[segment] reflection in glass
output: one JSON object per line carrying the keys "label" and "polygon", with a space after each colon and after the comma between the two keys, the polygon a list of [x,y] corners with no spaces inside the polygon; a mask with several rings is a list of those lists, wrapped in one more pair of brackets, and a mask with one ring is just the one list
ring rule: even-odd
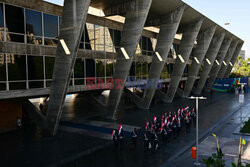
{"label": "reflection in glass", "polygon": [[114,62],[112,58],[111,60],[106,60],[106,77],[113,77],[114,66]]}
{"label": "reflection in glass", "polygon": [[28,79],[31,80],[37,80],[41,79],[40,80],[44,78],[43,69],[43,57],[41,56],[28,56]]}
{"label": "reflection in glass", "polygon": [[31,34],[35,35],[36,36],[42,36],[42,16],[41,12],[37,12],[32,10],[27,9],[25,10],[26,18],[26,34],[30,35]]}
{"label": "reflection in glass", "polygon": [[96,44],[95,42],[96,46],[96,50],[100,51],[104,51],[104,28],[103,26],[95,25],[95,38]]}
{"label": "reflection in glass", "polygon": [[58,37],[58,17],[53,15],[45,14],[44,12],[44,36],[47,37],[54,38]]}
{"label": "reflection in glass", "polygon": [[2,91],[6,90],[6,83],[0,83],[0,91]]}
{"label": "reflection in glass", "polygon": [[37,12],[32,10],[27,9],[25,10],[26,18],[26,26],[27,42],[33,44],[42,44],[42,38],[37,36],[42,36],[42,16],[41,12]]}
{"label": "reflection in glass", "polygon": [[148,77],[148,64],[149,63],[146,62],[142,63],[142,68],[141,66],[142,70],[142,79],[147,79]]}
{"label": "reflection in glass", "polygon": [[20,82],[16,83],[9,83],[9,90],[22,90],[26,89],[26,82]]}
{"label": "reflection in glass", "polygon": [[43,82],[44,81],[30,81],[29,83],[29,87],[30,89],[37,88],[43,88],[44,87]]}
{"label": "reflection in glass", "polygon": [[6,22],[7,30],[5,31],[11,32],[20,33],[24,34],[24,9],[19,7],[8,5],[6,3],[5,8],[6,18]]}
{"label": "reflection in glass", "polygon": [[94,60],[96,61],[96,74],[97,76],[95,77],[105,77],[105,60],[103,59],[98,59]]}
{"label": "reflection in glass", "polygon": [[95,46],[95,40],[94,25],[92,24],[86,23],[89,40],[89,44],[90,43],[92,49],[94,50]]}
{"label": "reflection in glass", "polygon": [[45,70],[46,76],[45,74],[46,78],[47,79],[52,79],[53,72],[55,59],[54,57],[45,57]]}
{"label": "reflection in glass", "polygon": [[4,41],[4,32],[3,34],[4,28],[4,21],[3,10],[3,6],[0,2],[0,41]]}
{"label": "reflection in glass", "polygon": [[105,51],[108,52],[114,52],[113,38],[112,34],[113,36],[113,30],[106,27],[105,28]]}
{"label": "reflection in glass", "polygon": [[161,75],[161,79],[168,79],[169,77],[169,65],[165,64],[162,71]]}
{"label": "reflection in glass", "polygon": [[44,44],[46,45],[53,46],[57,46],[58,40],[56,39],[48,38],[44,38]]}
{"label": "reflection in glass", "polygon": [[74,78],[84,78],[84,59],[81,58],[77,58],[75,63],[74,72]]}
{"label": "reflection in glass", "polygon": [[5,59],[5,55],[4,54],[0,54],[0,81],[6,81],[6,70]]}
{"label": "reflection in glass", "polygon": [[135,67],[136,71],[136,77],[137,81],[139,79],[141,79],[142,73],[142,67],[140,62],[136,62],[136,69]]}
{"label": "reflection in glass", "polygon": [[130,79],[134,80],[135,76],[136,76],[135,73],[135,68],[136,64],[137,63],[133,62],[132,63],[129,74],[130,78]]}
{"label": "reflection in glass", "polygon": [[88,59],[84,60],[86,61],[86,77],[95,77],[95,61],[92,59]]}
{"label": "reflection in glass", "polygon": [[8,76],[10,81],[21,80],[26,80],[26,56],[24,55],[19,55],[7,54],[8,70]]}

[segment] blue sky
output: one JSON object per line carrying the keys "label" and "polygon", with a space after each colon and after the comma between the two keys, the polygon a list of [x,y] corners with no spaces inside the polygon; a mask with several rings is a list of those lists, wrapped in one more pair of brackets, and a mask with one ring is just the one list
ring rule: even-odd
{"label": "blue sky", "polygon": [[[182,0],[200,12],[231,32],[245,41],[243,48],[246,52],[246,56],[250,58],[250,32],[249,34],[250,28],[250,15],[250,0]],[[61,5],[63,4],[64,0],[45,0],[47,1]],[[224,23],[226,23],[229,22],[230,24],[229,26],[225,26]]]}

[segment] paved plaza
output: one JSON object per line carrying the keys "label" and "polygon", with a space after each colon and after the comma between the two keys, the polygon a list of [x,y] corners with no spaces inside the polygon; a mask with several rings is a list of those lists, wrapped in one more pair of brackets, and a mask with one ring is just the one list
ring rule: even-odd
{"label": "paved plaza", "polygon": [[[3,164],[10,166],[15,166],[22,163],[22,166],[44,166],[51,165],[80,166],[88,164],[88,166],[99,166],[104,163],[107,166],[141,166],[145,165],[150,166],[161,166],[165,164],[170,167],[172,163],[182,163],[182,161],[178,161],[179,156],[183,157],[192,164],[193,160],[191,158],[190,147],[195,144],[195,129],[193,125],[190,133],[185,133],[184,128],[176,139],[172,139],[169,143],[160,142],[160,151],[144,151],[142,137],[139,138],[137,150],[133,148],[130,140],[126,139],[123,150],[117,149],[113,146],[113,141],[108,139],[110,135],[110,131],[121,123],[124,124],[125,131],[128,133],[135,127],[139,128],[145,126],[145,120],[153,119],[153,116],[159,116],[165,112],[177,110],[179,106],[183,107],[187,105],[194,106],[194,102],[186,99],[178,99],[171,104],[166,104],[155,101],[150,110],[141,110],[131,106],[124,109],[123,114],[117,122],[112,121],[110,114],[98,114],[93,110],[93,116],[89,110],[89,117],[85,116],[79,117],[79,113],[81,109],[76,102],[84,97],[78,96],[74,101],[74,103],[68,102],[65,107],[65,111],[58,136],[53,138],[49,137],[42,137],[38,130],[25,130],[7,133],[0,137],[2,152]],[[211,128],[229,126],[221,131],[215,131],[218,136],[223,137],[232,137],[224,135],[232,134],[232,126],[236,129],[239,125],[240,106],[237,97],[232,94],[226,94],[214,93],[211,98],[208,94],[208,99],[200,104],[199,120],[200,120],[199,133],[201,138],[207,141],[206,136],[211,135]],[[68,113],[68,105],[75,105],[75,113],[76,117]],[[244,105],[241,110],[247,111],[248,105]],[[227,120],[233,121],[231,124],[223,122]],[[245,121],[248,114],[243,112]],[[245,102],[249,102],[248,95]],[[230,132],[225,132],[228,128]],[[209,140],[209,142],[202,142],[205,143],[213,142]],[[17,161],[12,161],[14,159]]]}

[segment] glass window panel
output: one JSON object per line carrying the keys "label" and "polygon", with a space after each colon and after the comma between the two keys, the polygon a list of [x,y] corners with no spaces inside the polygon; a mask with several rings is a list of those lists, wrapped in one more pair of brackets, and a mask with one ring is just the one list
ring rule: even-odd
{"label": "glass window panel", "polygon": [[113,42],[115,46],[120,46],[121,36],[121,31],[117,30],[114,30],[114,41]]}
{"label": "glass window panel", "polygon": [[114,63],[113,59],[109,59],[111,60],[106,60],[106,77],[113,77],[113,74],[114,70],[113,72],[114,68]]}
{"label": "glass window panel", "polygon": [[84,41],[85,43],[85,49],[87,49],[91,50],[90,40],[88,31],[87,24],[85,26],[84,36],[85,34],[84,38],[85,37]]}
{"label": "glass window panel", "polygon": [[169,64],[169,74],[172,74],[173,72],[173,64]]}
{"label": "glass window panel", "polygon": [[46,87],[50,87],[52,82],[53,81],[47,81],[46,83]]}
{"label": "glass window panel", "polygon": [[95,77],[95,61],[91,59],[87,59],[85,60],[86,62],[86,77]]}
{"label": "glass window panel", "polygon": [[162,71],[161,75],[161,79],[165,79],[169,78],[169,68],[168,70],[169,66],[168,68],[169,65],[165,64]]}
{"label": "glass window panel", "polygon": [[[4,22],[3,9],[3,5],[4,4],[0,3],[0,31],[4,31]],[[1,33],[1,37],[2,39],[2,35]]]}
{"label": "glass window panel", "polygon": [[150,38],[147,38],[147,45],[148,49],[146,50],[150,51],[153,51],[153,43],[152,43]]}
{"label": "glass window panel", "polygon": [[157,39],[153,38],[150,38],[150,41],[152,46],[152,50],[155,50],[156,49]]}
{"label": "glass window panel", "polygon": [[0,54],[0,81],[6,81],[6,70],[5,59],[5,55],[4,54]]}
{"label": "glass window panel", "polygon": [[136,65],[136,77],[137,79],[141,79],[142,73],[141,63],[137,62]]}
{"label": "glass window panel", "polygon": [[46,79],[52,79],[54,66],[55,58],[53,57],[45,57],[45,67]]}
{"label": "glass window panel", "polygon": [[56,39],[48,38],[44,38],[44,44],[46,45],[53,46],[57,46],[58,40]]}
{"label": "glass window panel", "polygon": [[43,69],[43,57],[41,56],[28,56],[28,76],[29,80],[35,80],[42,79],[44,78]]}
{"label": "glass window panel", "polygon": [[38,36],[42,36],[42,16],[41,12],[34,11],[32,10],[26,9],[25,13],[26,15],[26,34],[30,35],[34,34],[32,35]]}
{"label": "glass window panel", "polygon": [[74,70],[74,78],[85,78],[84,73],[84,60],[85,59],[77,58],[75,63]]}
{"label": "glass window panel", "polygon": [[113,49],[113,45],[114,47],[113,42],[112,36],[113,34],[113,30],[106,27],[105,28],[105,51],[108,52],[114,52]]}
{"label": "glass window panel", "polygon": [[6,89],[6,83],[0,83],[0,91],[5,91]]}
{"label": "glass window panel", "polygon": [[26,89],[26,82],[21,82],[19,83],[9,83],[9,89],[12,90],[22,90]]}
{"label": "glass window panel", "polygon": [[29,34],[31,35],[27,35],[27,43],[39,45],[43,44],[42,43],[42,37],[38,37],[33,35],[34,34]]}
{"label": "glass window panel", "polygon": [[59,17],[59,28],[60,28],[62,21],[62,17],[60,15]]}
{"label": "glass window panel", "polygon": [[95,40],[94,33],[95,35],[94,30],[94,25],[92,24],[86,23],[88,34],[89,42],[91,46],[92,50],[93,49],[95,48],[94,43],[95,45]]}
{"label": "glass window panel", "polygon": [[147,43],[147,38],[142,36],[141,40],[140,38],[140,43],[142,51],[143,56],[144,55],[147,55],[147,52],[146,52],[148,49],[148,45],[147,47],[148,43],[147,45],[148,41]]}
{"label": "glass window panel", "polygon": [[43,81],[31,81],[33,82],[29,82],[29,87],[30,89],[37,88],[43,88],[44,86],[44,85]]}
{"label": "glass window panel", "polygon": [[148,77],[148,63],[144,62],[142,65],[142,79],[147,79]]}
{"label": "glass window panel", "polygon": [[7,41],[16,42],[24,43],[24,35],[15,34],[9,33],[7,33]]}
{"label": "glass window panel", "polygon": [[131,66],[129,75],[131,76],[135,76],[135,61],[134,63],[133,61]]}
{"label": "glass window panel", "polygon": [[103,26],[95,25],[95,34],[96,46],[96,50],[100,51],[104,51],[104,35],[105,33],[104,28]]}
{"label": "glass window panel", "polygon": [[45,37],[49,37],[53,38],[58,37],[58,17],[53,15],[45,14],[44,12],[44,35]]}
{"label": "glass window panel", "polygon": [[95,77],[105,77],[105,60],[103,59],[99,59],[95,60],[96,62],[96,74],[97,76]]}
{"label": "glass window panel", "polygon": [[10,81],[22,80],[26,80],[26,57],[25,55],[21,55],[7,54],[8,71],[8,76]]}
{"label": "glass window panel", "polygon": [[77,85],[84,85],[85,83],[85,79],[75,79],[74,84]]}
{"label": "glass window panel", "polygon": [[6,22],[7,30],[5,31],[11,32],[20,33],[24,34],[24,9],[19,7],[8,5],[6,3],[5,8],[6,18]]}

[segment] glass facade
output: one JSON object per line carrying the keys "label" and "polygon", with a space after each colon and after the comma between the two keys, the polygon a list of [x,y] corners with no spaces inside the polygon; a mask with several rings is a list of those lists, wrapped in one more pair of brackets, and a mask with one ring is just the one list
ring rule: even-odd
{"label": "glass facade", "polygon": [[26,25],[27,43],[36,44],[42,44],[42,38],[43,34],[42,29],[42,16],[41,12],[34,11],[32,10],[26,9],[25,11]]}
{"label": "glass facade", "polygon": [[[0,3],[0,41],[26,43],[28,44],[56,46],[58,42],[59,30],[61,22],[61,17],[33,10],[11,5],[4,3]],[[40,88],[45,88],[51,85],[52,78],[55,59],[55,56],[46,55],[42,56],[34,55],[21,55],[0,53],[0,91],[21,89]],[[79,48],[83,49],[108,52],[109,53],[116,53],[120,47],[122,32],[118,30],[109,28],[104,26],[86,23],[84,32],[82,36]],[[72,80],[70,85],[82,85],[86,84],[86,78],[90,77],[94,77],[105,80],[108,78],[112,78],[114,73],[114,69],[116,61],[115,58],[108,58],[104,55],[102,58],[94,59],[77,58],[75,64],[74,70],[72,74]],[[137,47],[136,54],[147,56],[153,56],[157,40],[154,38],[149,38],[142,36]],[[147,79],[150,66],[150,64],[146,62],[134,62],[132,64],[129,75],[130,79]]]}

